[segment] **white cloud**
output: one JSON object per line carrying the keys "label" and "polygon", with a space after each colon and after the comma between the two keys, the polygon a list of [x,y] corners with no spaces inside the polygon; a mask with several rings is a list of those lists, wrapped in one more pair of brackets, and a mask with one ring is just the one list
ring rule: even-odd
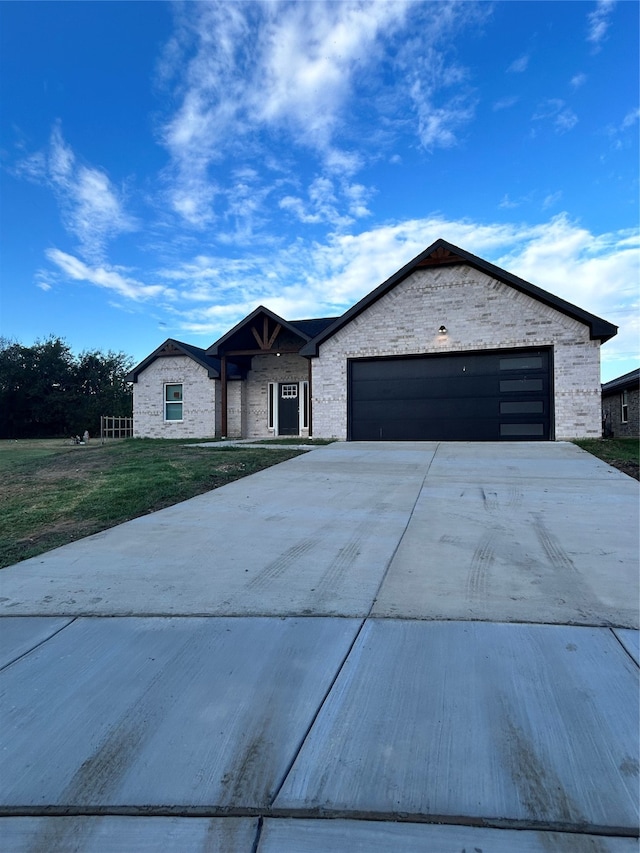
{"label": "white cloud", "polygon": [[[166,47],[159,73],[163,86],[173,85],[172,97],[180,103],[173,115],[168,116],[158,135],[172,157],[165,174],[171,207],[182,220],[201,230],[224,218],[230,196],[226,189],[226,158],[262,157],[265,163],[276,160],[284,172],[292,173],[300,157],[314,156],[323,176],[333,179],[351,178],[370,160],[379,158],[381,145],[393,146],[395,128],[413,121],[421,144],[428,149],[456,145],[460,129],[474,117],[474,101],[466,69],[449,59],[450,38],[457,30],[489,15],[483,4],[444,1],[436,4],[400,0],[372,3],[367,0],[232,3],[215,1],[177,5],[176,31]],[[320,214],[310,210],[299,193],[288,192],[282,205],[312,225]],[[359,134],[361,104],[379,113],[377,140]],[[357,215],[346,198],[347,215]]]}
{"label": "white cloud", "polygon": [[422,145],[428,150],[435,148],[449,148],[458,144],[458,128],[468,123],[474,115],[474,106],[463,98],[455,98],[443,107],[435,107],[431,100],[422,94],[419,83],[412,88],[412,94],[415,102],[419,120],[419,135]]}
{"label": "white cloud", "polygon": [[187,333],[209,336],[212,342],[261,303],[288,319],[339,315],[437,239],[441,237],[621,327],[618,335],[602,349],[604,361],[638,356],[637,346],[638,280],[640,269],[640,241],[634,229],[597,235],[562,214],[538,225],[483,223],[436,216],[389,223],[365,231],[330,235],[323,243],[299,241],[268,256],[258,255],[242,258],[199,256],[179,270],[163,270],[159,277],[175,282],[177,295],[170,309],[174,324]]}
{"label": "white cloud", "polygon": [[571,78],[570,84],[573,89],[577,89],[582,87],[586,82],[588,78],[586,74],[582,73],[578,73]]}
{"label": "white cloud", "polygon": [[634,108],[627,113],[619,124],[615,125],[609,125],[606,129],[606,133],[611,140],[613,149],[620,150],[632,144],[632,137],[629,132],[637,124],[640,117],[640,109]]}
{"label": "white cloud", "polygon": [[563,191],[558,191],[548,194],[543,200],[542,205],[542,209],[546,210],[556,205],[562,199],[563,195]]}
{"label": "white cloud", "polygon": [[107,266],[89,266],[79,259],[58,249],[53,248],[46,251],[47,258],[68,278],[77,281],[83,281],[110,291],[129,300],[140,301],[158,298],[172,298],[174,294],[171,290],[163,285],[147,285],[123,274],[120,270]]}
{"label": "white cloud", "polygon": [[512,200],[509,194],[505,194],[499,203],[499,207],[505,209],[512,209],[516,208],[522,204],[522,200]]}
{"label": "white cloud", "polygon": [[530,60],[530,56],[528,54],[524,54],[512,62],[507,68],[507,72],[512,73],[523,73],[527,68]]}
{"label": "white cloud", "polygon": [[588,25],[588,30],[587,39],[594,47],[594,51],[600,50],[603,40],[605,40],[607,31],[610,25],[610,17],[613,11],[615,4],[615,0],[597,0],[596,9],[587,15]]}
{"label": "white cloud", "polygon": [[387,36],[403,24],[408,9],[406,2],[367,3],[358,2],[336,3],[297,3],[280,6],[273,4],[269,6],[269,20],[262,34],[261,89],[253,99],[253,106],[263,123],[293,125],[301,140],[320,150],[329,148],[341,118],[342,109],[351,92],[356,74],[371,63],[378,51],[376,43],[381,35]]}
{"label": "white cloud", "polygon": [[553,98],[541,103],[532,118],[533,121],[543,121],[550,122],[553,126],[557,133],[564,133],[572,129],[578,122],[578,118],[574,111],[561,99]]}
{"label": "white cloud", "polygon": [[329,170],[351,173],[361,166],[361,156],[336,147],[333,140],[344,119],[343,112],[358,73],[375,62],[376,40],[401,26],[410,3],[406,0],[372,4],[359,2],[271,3],[236,4],[219,1],[182,6],[178,32],[171,42],[161,70],[165,80],[179,68],[178,56],[182,55],[186,69],[177,81],[182,104],[162,130],[162,138],[172,157],[169,191],[174,210],[191,224],[201,227],[214,221],[217,192],[210,170],[231,152],[237,157],[247,148],[263,145],[265,140],[258,136],[264,129],[322,154]]}
{"label": "white cloud", "polygon": [[501,99],[500,99],[494,103],[492,107],[493,111],[498,111],[509,108],[515,105],[519,100],[519,96],[507,96]]}
{"label": "white cloud", "polygon": [[87,259],[95,262],[102,259],[106,243],[118,234],[135,230],[137,226],[135,219],[124,210],[123,193],[117,191],[104,171],[81,164],[63,137],[60,125],[55,124],[52,131],[48,151],[36,153],[22,160],[16,168],[16,173],[29,179],[50,186],[59,202],[63,223],[68,232],[78,239],[80,253]]}
{"label": "white cloud", "polygon": [[35,282],[37,287],[45,292],[52,290],[57,280],[56,275],[49,270],[41,269],[35,272]]}
{"label": "white cloud", "polygon": [[640,109],[635,108],[626,114],[621,124],[621,130],[626,130],[632,127],[637,123],[640,118]]}
{"label": "white cloud", "polygon": [[[308,188],[306,200],[298,196],[286,195],[280,201],[278,206],[304,224],[328,223],[333,229],[344,229],[356,220],[371,215],[366,203],[372,194],[371,190],[360,184],[341,181],[338,186],[330,178],[319,176],[314,179]],[[346,207],[347,214],[340,213],[340,207]]]}

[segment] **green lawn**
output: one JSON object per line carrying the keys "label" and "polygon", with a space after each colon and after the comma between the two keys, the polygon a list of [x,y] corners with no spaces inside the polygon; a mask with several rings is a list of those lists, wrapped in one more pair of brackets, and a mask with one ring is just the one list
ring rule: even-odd
{"label": "green lawn", "polygon": [[76,446],[58,440],[0,441],[0,474],[3,480],[3,504],[0,516],[0,568],[39,554],[52,548],[197,495],[291,458],[302,452],[294,446],[259,449],[230,446],[204,448],[186,445],[183,441],[131,439],[101,445],[97,442]]}
{"label": "green lawn", "polygon": [[640,442],[634,438],[614,438],[610,439],[592,439],[576,440],[575,444],[613,466],[638,479],[638,474],[640,458]]}

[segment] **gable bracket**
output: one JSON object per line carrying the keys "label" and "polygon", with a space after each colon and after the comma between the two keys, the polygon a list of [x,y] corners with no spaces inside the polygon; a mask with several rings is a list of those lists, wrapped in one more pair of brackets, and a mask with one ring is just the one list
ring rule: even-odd
{"label": "gable bracket", "polygon": [[464,259],[444,247],[439,247],[416,265],[418,267],[446,264],[449,263],[457,263],[462,261]]}
{"label": "gable bracket", "polygon": [[281,324],[278,323],[275,328],[269,340],[266,348],[271,349],[281,329]]}
{"label": "gable bracket", "polygon": [[277,323],[271,335],[269,335],[269,318],[265,316],[263,319],[263,325],[262,336],[258,331],[255,326],[251,326],[251,331],[260,349],[264,351],[270,351],[282,327],[280,323]]}

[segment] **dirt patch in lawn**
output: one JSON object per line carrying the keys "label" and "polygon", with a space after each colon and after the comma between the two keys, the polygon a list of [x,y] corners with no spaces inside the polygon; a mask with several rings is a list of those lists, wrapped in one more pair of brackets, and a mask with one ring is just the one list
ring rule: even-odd
{"label": "dirt patch in lawn", "polygon": [[616,462],[610,462],[611,465],[624,473],[640,481],[640,465],[637,463],[629,461],[620,461]]}

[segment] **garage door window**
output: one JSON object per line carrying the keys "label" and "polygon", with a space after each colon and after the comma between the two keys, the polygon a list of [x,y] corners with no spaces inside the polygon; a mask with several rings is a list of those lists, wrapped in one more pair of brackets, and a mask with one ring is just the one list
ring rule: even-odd
{"label": "garage door window", "polygon": [[531,401],[513,402],[500,401],[500,414],[542,414],[544,411],[544,405],[542,400],[532,400]]}
{"label": "garage door window", "polygon": [[500,392],[514,392],[518,393],[531,392],[538,392],[543,390],[543,379],[518,379],[516,380],[500,380]]}
{"label": "garage door window", "polygon": [[500,426],[500,437],[536,437],[544,435],[544,429],[542,424],[526,424],[522,423],[506,424],[502,423]]}
{"label": "garage door window", "polygon": [[499,364],[499,370],[537,370],[543,368],[543,361],[541,356],[520,356],[518,357],[501,358]]}

